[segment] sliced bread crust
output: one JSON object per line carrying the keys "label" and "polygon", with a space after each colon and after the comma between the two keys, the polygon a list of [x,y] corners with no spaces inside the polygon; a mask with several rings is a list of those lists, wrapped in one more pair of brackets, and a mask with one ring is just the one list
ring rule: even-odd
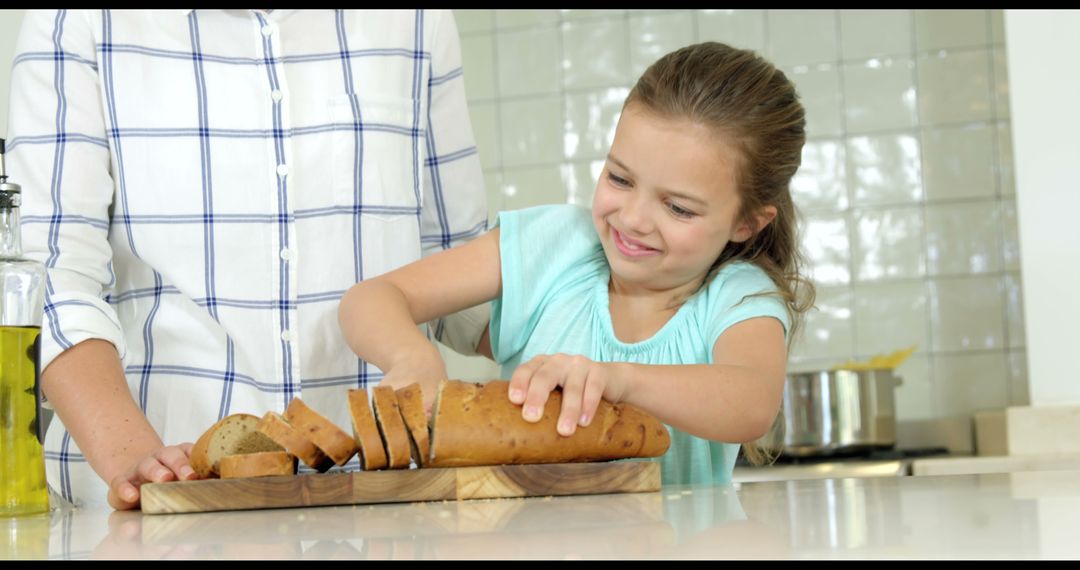
{"label": "sliced bread crust", "polygon": [[296,473],[297,460],[295,456],[283,451],[273,451],[246,454],[230,455],[220,458],[220,478],[234,478],[257,477],[284,475],[292,475]]}
{"label": "sliced bread crust", "polygon": [[344,465],[358,450],[354,440],[329,420],[309,407],[299,398],[294,398],[290,403],[284,415],[287,422],[303,434],[338,465]]}
{"label": "sliced bread crust", "polygon": [[427,416],[424,409],[422,391],[418,382],[397,390],[395,394],[401,415],[407,427],[412,445],[412,456],[418,467],[422,467],[429,462],[429,437]]}
{"label": "sliced bread crust", "polygon": [[333,460],[329,457],[299,430],[295,429],[281,414],[271,411],[266,413],[257,425],[257,430],[271,439],[281,446],[288,452],[297,457],[308,466],[320,472],[324,472],[334,465]]}
{"label": "sliced bread crust", "polygon": [[370,405],[367,389],[351,389],[347,393],[355,441],[360,450],[362,469],[367,470],[384,469],[388,463],[386,451]]}
{"label": "sliced bread crust", "polygon": [[206,430],[193,446],[190,459],[193,470],[202,478],[211,478],[220,476],[220,458],[230,455],[270,451],[282,451],[282,447],[255,429],[260,419],[252,414],[236,413],[225,417]]}
{"label": "sliced bread crust", "polygon": [[372,389],[375,419],[383,438],[389,460],[389,468],[394,469],[408,468],[410,464],[411,450],[408,432],[399,410],[396,397],[392,388],[388,386],[377,386]]}

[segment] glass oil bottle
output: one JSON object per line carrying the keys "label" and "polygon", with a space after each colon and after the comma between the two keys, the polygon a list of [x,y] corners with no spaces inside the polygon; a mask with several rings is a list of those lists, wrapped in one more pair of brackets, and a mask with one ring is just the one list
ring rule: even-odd
{"label": "glass oil bottle", "polygon": [[4,141],[0,138],[0,518],[49,512],[49,500],[44,468],[43,437],[40,427],[39,345],[46,280],[46,269],[41,263],[22,258],[19,218],[21,191],[20,185],[8,181],[4,159]]}

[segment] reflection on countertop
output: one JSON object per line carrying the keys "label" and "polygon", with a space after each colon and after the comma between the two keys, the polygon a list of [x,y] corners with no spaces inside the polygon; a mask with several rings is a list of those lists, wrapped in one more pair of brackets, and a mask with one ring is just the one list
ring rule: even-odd
{"label": "reflection on countertop", "polygon": [[1050,471],[985,475],[813,479],[710,486],[671,486],[658,493],[414,503],[169,515],[147,515],[90,508],[57,510],[50,515],[2,520],[7,532],[0,542],[0,559],[23,558],[82,559],[374,559],[419,560],[447,559],[916,558],[1080,558],[1080,542],[1073,536],[1080,523],[1080,471]]}

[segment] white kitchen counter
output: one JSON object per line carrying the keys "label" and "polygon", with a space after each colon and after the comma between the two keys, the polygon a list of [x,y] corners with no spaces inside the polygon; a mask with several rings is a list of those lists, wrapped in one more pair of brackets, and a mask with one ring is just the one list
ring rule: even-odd
{"label": "white kitchen counter", "polygon": [[1034,471],[1080,470],[1080,454],[1056,454],[1052,455],[1011,455],[989,456],[961,456],[924,458],[913,460],[910,473],[917,476],[928,475],[951,475]]}
{"label": "white kitchen counter", "polygon": [[73,509],[30,518],[0,519],[6,530],[0,542],[0,559],[19,557],[62,559],[194,559],[247,558],[320,559],[409,559],[774,558],[1063,558],[1080,559],[1080,471],[1041,471],[1010,474],[826,479],[741,483],[729,486],[669,487],[658,493],[443,502],[168,515],[146,515],[102,509]]}
{"label": "white kitchen counter", "polygon": [[867,460],[856,459],[812,462],[799,464],[774,464],[754,467],[746,466],[736,466],[733,471],[732,480],[737,483],[767,481],[783,481],[807,479],[818,479],[856,477],[896,477],[910,475],[911,459]]}

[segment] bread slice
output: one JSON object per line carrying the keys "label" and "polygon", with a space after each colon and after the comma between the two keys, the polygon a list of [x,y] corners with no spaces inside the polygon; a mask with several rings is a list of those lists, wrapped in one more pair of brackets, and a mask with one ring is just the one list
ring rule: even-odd
{"label": "bread slice", "polygon": [[255,429],[260,418],[249,414],[239,413],[227,416],[216,423],[203,433],[192,448],[190,459],[192,467],[201,478],[219,477],[220,472],[219,462],[223,456],[270,451],[282,451],[282,447]]}
{"label": "bread slice", "polygon": [[361,456],[360,462],[363,470],[373,470],[386,468],[388,462],[385,448],[370,405],[367,389],[351,389],[347,394],[352,422],[355,441],[359,447]]}
{"label": "bread slice", "polygon": [[288,423],[284,417],[276,412],[271,411],[266,413],[256,426],[257,430],[265,435],[310,467],[320,472],[324,472],[334,465],[333,460],[329,457],[301,432]]}
{"label": "bread slice", "polygon": [[670,445],[670,435],[665,425],[653,416],[631,405],[623,403],[613,404],[601,399],[594,420],[586,427],[579,427],[571,437],[561,436],[555,428],[561,408],[562,392],[557,390],[551,393],[547,401],[540,422],[530,423],[521,418],[521,405],[513,404],[508,397],[509,381],[493,380],[483,385],[453,380],[440,383],[432,415],[430,467],[601,461],[629,458],[657,457],[666,452]]}
{"label": "bread slice", "polygon": [[386,386],[377,386],[372,389],[375,419],[383,438],[391,469],[408,468],[410,464],[411,450],[408,432],[401,415],[393,388]]}
{"label": "bread slice", "polygon": [[292,475],[296,473],[297,460],[295,456],[283,451],[271,451],[254,453],[223,456],[220,461],[220,478],[233,478],[256,477],[283,475]]}
{"label": "bread slice", "polygon": [[412,453],[412,457],[418,467],[422,467],[428,462],[429,450],[429,437],[427,416],[424,410],[422,392],[419,383],[414,383],[403,388],[396,390],[395,394],[401,415],[409,432]]}
{"label": "bread slice", "polygon": [[294,398],[288,406],[284,415],[287,422],[303,434],[338,465],[344,465],[358,450],[353,438],[339,428],[326,418],[309,407],[299,398]]}

